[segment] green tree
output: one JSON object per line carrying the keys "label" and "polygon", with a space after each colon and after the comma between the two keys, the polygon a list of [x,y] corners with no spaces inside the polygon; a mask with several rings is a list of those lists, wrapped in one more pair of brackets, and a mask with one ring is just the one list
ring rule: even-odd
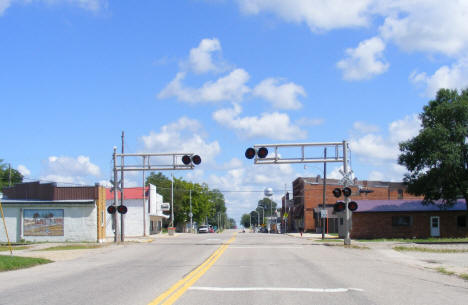
{"label": "green tree", "polygon": [[405,175],[404,181],[408,184],[408,192],[415,195],[424,195],[424,204],[433,204],[440,199],[446,207],[452,206],[459,197],[464,198],[467,205],[467,214],[468,212],[468,89],[459,93],[455,90],[440,89],[436,95],[436,99],[431,101],[423,108],[423,112],[419,116],[421,120],[421,129],[418,135],[411,139],[400,144],[400,150],[399,163],[407,168],[410,173]]}
{"label": "green tree", "polygon": [[243,214],[241,218],[241,225],[246,228],[249,228],[250,226],[250,221],[251,215],[249,214]]}
{"label": "green tree", "polygon": [[[277,204],[277,203],[273,201],[268,198],[264,198],[258,201],[257,210],[262,211],[259,213],[263,213],[262,208],[261,210],[262,205],[265,211],[265,217],[270,217],[272,211],[274,212],[276,208]],[[263,215],[264,214],[260,215],[263,216]]]}
{"label": "green tree", "polygon": [[3,163],[3,159],[0,159],[0,192],[4,189],[2,188],[8,187],[11,179],[11,185],[18,184],[16,183],[21,183],[23,180],[23,176],[20,172],[15,169],[11,168],[11,173],[9,167],[6,163]]}
{"label": "green tree", "polygon": [[236,227],[236,222],[234,218],[229,218],[228,222],[229,224],[229,229],[232,229]]}
{"label": "green tree", "polygon": [[[208,218],[208,224],[217,225],[219,221],[225,228],[228,224],[225,202],[223,194],[218,189],[210,190],[207,184],[203,183],[201,184],[189,182],[178,178],[174,178],[174,224],[189,222],[190,204],[190,193],[191,195],[193,221],[199,224],[205,224]],[[151,173],[146,180],[146,184],[150,183],[156,186],[157,192],[163,196],[163,202],[171,202],[171,180],[161,173]]]}

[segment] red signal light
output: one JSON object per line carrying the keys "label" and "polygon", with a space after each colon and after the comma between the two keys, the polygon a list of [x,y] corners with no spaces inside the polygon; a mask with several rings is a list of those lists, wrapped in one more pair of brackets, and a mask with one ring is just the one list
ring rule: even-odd
{"label": "red signal light", "polygon": [[343,190],[343,194],[346,198],[347,197],[351,196],[352,191],[349,187],[345,187]]}
{"label": "red signal light", "polygon": [[245,157],[248,159],[253,159],[255,156],[256,152],[254,148],[247,148],[247,150],[245,152]]}
{"label": "red signal light", "polygon": [[192,159],[192,161],[195,165],[199,165],[201,162],[201,157],[198,155],[193,155],[191,161]]}
{"label": "red signal light", "polygon": [[358,205],[357,202],[353,201],[352,201],[348,203],[348,208],[350,211],[354,211],[358,209]]}
{"label": "red signal light", "polygon": [[344,202],[337,202],[334,206],[334,211],[336,212],[340,212],[344,210],[345,210],[346,206]]}
{"label": "red signal light", "polygon": [[332,192],[335,197],[338,198],[340,197],[342,192],[341,191],[339,188],[335,188]]}
{"label": "red signal light", "polygon": [[122,205],[121,205],[117,207],[117,211],[121,214],[126,214],[128,210],[126,206]]}
{"label": "red signal light", "polygon": [[112,205],[107,208],[107,212],[110,214],[115,214],[116,210],[115,206]]}
{"label": "red signal light", "polygon": [[266,147],[262,147],[258,150],[257,154],[259,158],[265,158],[268,154],[268,149]]}
{"label": "red signal light", "polygon": [[185,154],[182,158],[182,161],[184,165],[189,165],[191,162],[191,160],[190,156],[186,155]]}

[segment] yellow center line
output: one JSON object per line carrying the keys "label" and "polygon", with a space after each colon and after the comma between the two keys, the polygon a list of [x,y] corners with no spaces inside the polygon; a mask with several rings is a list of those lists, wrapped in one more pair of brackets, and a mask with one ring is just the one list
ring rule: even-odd
{"label": "yellow center line", "polygon": [[235,233],[227,242],[220,247],[207,259],[199,266],[182,279],[180,280],[159,296],[147,305],[156,305],[168,298],[163,304],[172,304],[191,286],[208,270],[221,255],[225,251],[229,244],[233,242],[237,233]]}

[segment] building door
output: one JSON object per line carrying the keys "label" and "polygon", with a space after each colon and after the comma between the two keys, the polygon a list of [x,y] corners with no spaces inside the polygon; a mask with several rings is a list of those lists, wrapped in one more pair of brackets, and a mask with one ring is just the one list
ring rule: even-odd
{"label": "building door", "polygon": [[430,224],[431,236],[435,237],[439,237],[440,235],[440,217],[438,216],[431,216],[430,219]]}

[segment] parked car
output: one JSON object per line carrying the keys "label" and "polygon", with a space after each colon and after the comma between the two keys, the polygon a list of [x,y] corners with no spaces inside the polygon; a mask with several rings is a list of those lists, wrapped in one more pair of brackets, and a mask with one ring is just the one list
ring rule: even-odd
{"label": "parked car", "polygon": [[200,225],[202,226],[198,227],[198,233],[208,233],[210,232],[210,228],[206,225]]}

